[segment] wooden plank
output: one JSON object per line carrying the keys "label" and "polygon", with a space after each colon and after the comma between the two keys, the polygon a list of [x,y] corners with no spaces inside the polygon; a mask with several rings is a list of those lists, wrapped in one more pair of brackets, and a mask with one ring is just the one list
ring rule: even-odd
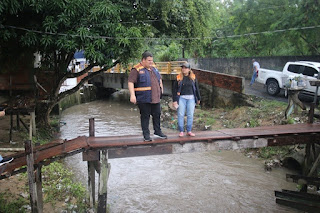
{"label": "wooden plank", "polygon": [[304,212],[319,212],[319,208],[317,207],[315,207],[311,205],[311,206],[307,204],[294,202],[294,201],[287,200],[276,198],[276,203],[279,204],[283,205],[300,210]]}
{"label": "wooden plank", "polygon": [[291,134],[293,135],[279,136],[278,136],[268,139],[268,146],[281,146],[286,145],[303,144],[310,144],[318,142],[320,142],[320,137],[318,137],[318,134],[296,134],[298,135]]}
{"label": "wooden plank", "polygon": [[287,190],[282,190],[282,193],[285,194],[296,197],[300,197],[304,199],[312,201],[316,201],[317,205],[320,205],[320,195],[308,193],[307,192],[303,192]]}
{"label": "wooden plank", "polygon": [[310,177],[299,175],[286,174],[286,179],[288,182],[291,178],[292,182],[301,184],[305,184],[312,185],[320,187],[320,178],[316,177]]}
{"label": "wooden plank", "polygon": [[137,147],[129,147],[121,149],[108,149],[108,154],[110,159],[117,158],[131,157],[140,156],[157,155],[168,154],[172,154],[172,146],[171,144],[168,144],[164,145],[155,146]]}
{"label": "wooden plank", "polygon": [[[142,135],[133,135],[104,137],[88,137],[83,136],[70,140],[58,140],[48,144],[35,147],[34,156],[36,164],[42,161],[60,156],[68,156],[65,154],[84,149],[88,150],[92,149],[95,150],[113,148],[119,148],[121,149],[136,146],[156,146],[168,144],[179,144],[199,142],[209,143],[213,143],[216,141],[230,143],[230,140],[236,139],[242,143],[240,140],[246,141],[245,139],[257,139],[264,138],[269,139],[269,146],[276,145],[282,145],[291,144],[316,142],[320,140],[319,134],[320,132],[320,123],[315,123],[311,124],[299,124],[287,125],[271,126],[250,128],[225,129],[214,131],[206,131],[196,132],[196,137],[180,137],[176,134],[168,134],[168,139],[155,139],[150,142],[144,142]],[[5,169],[1,168],[1,172],[12,173],[15,169],[26,165],[25,154],[26,153],[20,152],[9,156],[15,158],[11,163],[6,165]],[[115,154],[120,155],[133,155],[135,150],[130,150],[126,153],[120,151]],[[252,144],[252,140],[248,140],[247,142]],[[155,151],[161,154],[161,151]]]}
{"label": "wooden plank", "polygon": [[[65,142],[61,144],[57,144],[53,146],[49,146],[47,149],[41,150],[34,152],[34,156],[35,162],[36,164],[44,160],[74,151],[79,150],[77,149],[87,148],[88,146],[86,139],[86,137],[82,136],[84,137],[79,137]],[[6,165],[6,169],[2,172],[7,172],[11,173],[14,169],[19,168],[27,164],[26,163],[25,155],[15,158],[14,155],[10,155],[14,157],[14,159],[11,163]]]}

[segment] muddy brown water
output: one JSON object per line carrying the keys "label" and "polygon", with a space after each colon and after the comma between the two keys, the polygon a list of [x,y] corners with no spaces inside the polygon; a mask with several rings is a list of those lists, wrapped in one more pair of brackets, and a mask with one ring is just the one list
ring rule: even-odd
{"label": "muddy brown water", "polygon": [[[285,173],[294,173],[281,167],[265,173],[262,160],[249,158],[236,151],[228,151],[201,152],[116,159],[108,159],[111,166],[111,171],[108,183],[108,207],[111,212],[241,212],[300,212],[291,208],[282,206],[275,203],[274,190],[288,189],[289,190],[296,190],[296,184],[285,181]],[[95,136],[134,135],[141,134],[139,112],[134,105],[112,101],[95,101],[75,106],[63,111],[61,121],[66,122],[61,128],[61,139],[70,139],[84,135],[89,135],[89,118],[95,117]],[[82,161],[82,155],[80,154],[65,159],[66,164],[75,174],[76,179],[87,185],[87,163]],[[174,130],[163,129],[166,134]]]}

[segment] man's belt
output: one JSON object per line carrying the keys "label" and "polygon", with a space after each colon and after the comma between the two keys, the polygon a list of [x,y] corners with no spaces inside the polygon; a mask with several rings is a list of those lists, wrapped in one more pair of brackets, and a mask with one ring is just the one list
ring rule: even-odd
{"label": "man's belt", "polygon": [[146,91],[151,90],[151,87],[137,87],[139,88],[134,88],[134,91]]}

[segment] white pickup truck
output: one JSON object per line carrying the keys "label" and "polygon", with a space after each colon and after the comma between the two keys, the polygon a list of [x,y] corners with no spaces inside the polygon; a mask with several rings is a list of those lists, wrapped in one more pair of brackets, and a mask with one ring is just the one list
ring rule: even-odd
{"label": "white pickup truck", "polygon": [[[266,87],[267,93],[274,96],[278,94],[281,91],[279,90],[284,88],[286,83],[288,79],[292,79],[299,76],[304,80],[305,84],[304,89],[300,92],[301,96],[306,98],[306,100],[313,100],[314,95],[316,88],[315,86],[311,86],[309,82],[311,80],[317,80],[320,70],[320,62],[298,61],[296,62],[287,62],[284,67],[282,71],[271,70],[267,69],[260,68],[258,73],[257,82],[264,84]],[[318,96],[320,96],[320,89],[318,92]]]}

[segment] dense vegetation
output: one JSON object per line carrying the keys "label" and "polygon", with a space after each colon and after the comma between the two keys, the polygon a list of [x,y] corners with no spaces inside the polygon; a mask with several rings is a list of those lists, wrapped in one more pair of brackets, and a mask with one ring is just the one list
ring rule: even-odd
{"label": "dense vegetation", "polygon": [[[197,57],[238,57],[253,56],[298,55],[314,55],[319,54],[320,39],[319,35],[320,5],[319,0],[185,0],[93,0],[2,0],[0,4],[0,73],[23,72],[27,70],[37,73],[50,70],[52,74],[52,90],[48,92],[47,101],[38,103],[38,120],[44,124],[49,124],[48,117],[53,107],[62,99],[76,91],[89,79],[120,62],[125,63],[139,59],[142,51],[148,49],[155,53],[156,60],[175,60],[182,57],[186,58]],[[79,73],[68,72],[67,68],[77,50],[84,50],[90,65]],[[101,70],[84,78],[74,89],[59,93],[62,83],[68,78],[84,75],[95,65],[100,65]],[[34,69],[34,53],[41,54],[41,59],[38,67]]]}

